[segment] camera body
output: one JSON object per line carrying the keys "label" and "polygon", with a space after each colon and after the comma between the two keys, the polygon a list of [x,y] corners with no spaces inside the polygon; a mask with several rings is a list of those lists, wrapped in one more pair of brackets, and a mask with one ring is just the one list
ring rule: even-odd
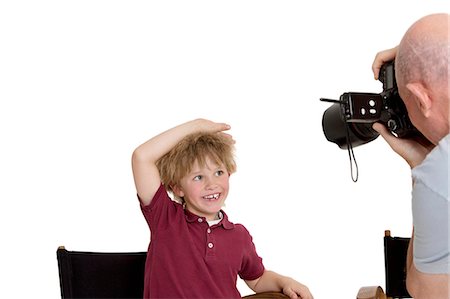
{"label": "camera body", "polygon": [[420,135],[409,119],[405,105],[399,95],[395,77],[394,61],[382,65],[380,72],[379,79],[383,84],[383,90],[380,94],[374,93],[345,92],[341,95],[339,101],[323,99],[320,100],[335,102],[323,113],[322,125],[325,136],[330,142],[334,142],[342,149],[346,149],[350,147],[355,147],[370,142],[380,136],[372,127],[373,123],[379,122],[385,125],[392,133],[401,138],[407,138]]}

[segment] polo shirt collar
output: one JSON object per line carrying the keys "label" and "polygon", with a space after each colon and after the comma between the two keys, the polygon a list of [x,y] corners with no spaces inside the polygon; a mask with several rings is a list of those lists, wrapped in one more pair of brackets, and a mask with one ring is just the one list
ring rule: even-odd
{"label": "polo shirt collar", "polygon": [[[184,209],[186,220],[188,223],[192,223],[199,222],[199,223],[206,222],[206,218],[205,217],[201,217],[193,213],[186,209]],[[225,229],[232,229],[234,228],[234,224],[228,220],[228,217],[226,213],[222,210],[220,210],[223,216],[222,220],[217,224],[213,226],[221,226]]]}

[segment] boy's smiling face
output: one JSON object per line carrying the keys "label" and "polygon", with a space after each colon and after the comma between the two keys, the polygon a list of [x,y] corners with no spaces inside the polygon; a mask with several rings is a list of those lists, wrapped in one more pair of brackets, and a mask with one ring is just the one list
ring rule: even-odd
{"label": "boy's smiling face", "polygon": [[177,185],[173,186],[174,193],[179,197],[184,198],[186,205],[186,209],[198,216],[204,217],[208,220],[212,220],[217,219],[218,213],[222,207],[228,194],[229,186],[229,174],[224,165],[218,165],[210,159],[206,157],[205,164],[202,168],[197,161],[194,164],[191,171],[185,176],[181,180]]}

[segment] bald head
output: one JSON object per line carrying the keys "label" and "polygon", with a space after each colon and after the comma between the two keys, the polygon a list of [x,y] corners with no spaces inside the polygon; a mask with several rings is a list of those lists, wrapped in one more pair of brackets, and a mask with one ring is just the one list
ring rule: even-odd
{"label": "bald head", "polygon": [[421,18],[408,29],[399,45],[396,57],[396,77],[399,93],[405,104],[412,123],[430,141],[435,144],[450,132],[449,94],[449,57],[450,53],[449,36],[450,18],[448,14],[433,14]]}
{"label": "bald head", "polygon": [[449,54],[449,35],[450,19],[449,14],[431,14],[420,19],[411,26],[405,34],[399,46],[396,59],[397,79],[401,83],[407,83],[415,81],[420,81],[428,85],[432,82],[439,83],[445,82],[448,86]]}

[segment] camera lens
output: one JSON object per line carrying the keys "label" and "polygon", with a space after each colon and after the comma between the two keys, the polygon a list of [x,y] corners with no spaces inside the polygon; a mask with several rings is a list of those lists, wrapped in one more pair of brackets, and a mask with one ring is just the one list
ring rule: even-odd
{"label": "camera lens", "polygon": [[372,129],[372,123],[361,123],[347,122],[342,118],[341,104],[337,103],[332,105],[324,112],[322,120],[322,126],[324,134],[328,141],[335,143],[342,149],[347,149],[348,146],[355,147],[369,142],[377,138],[380,135]]}

